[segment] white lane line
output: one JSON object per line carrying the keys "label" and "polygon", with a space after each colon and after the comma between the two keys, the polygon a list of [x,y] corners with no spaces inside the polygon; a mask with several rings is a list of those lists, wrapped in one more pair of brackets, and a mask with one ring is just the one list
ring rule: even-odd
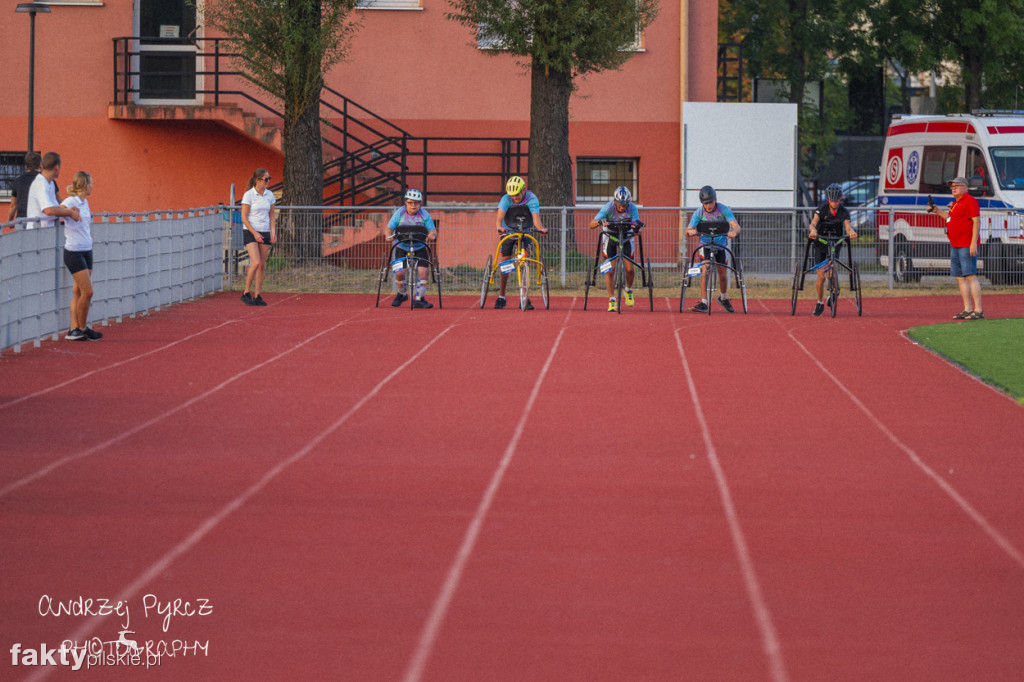
{"label": "white lane line", "polygon": [[216,325],[207,328],[157,348],[117,362],[86,372],[57,384],[0,404],[0,410],[65,387],[99,373],[122,366],[135,361],[167,350],[177,345],[193,339],[204,334],[228,325],[251,320],[252,314],[248,317],[226,320]]}
{"label": "white lane line", "polygon": [[[298,343],[278,354],[258,364],[251,366],[229,378],[212,388],[180,404],[105,441],[52,462],[34,472],[0,488],[0,499],[68,464],[88,457],[102,450],[152,426],[216,393],[239,379],[284,357],[322,336],[348,323],[352,319],[350,317]],[[366,310],[355,313],[352,317],[360,314]]]}
{"label": "white lane line", "polygon": [[677,347],[686,376],[690,394],[701,429],[708,459],[712,467],[748,595],[761,637],[763,650],[768,660],[772,681],[777,682],[788,682],[788,677],[780,643],[758,580],[752,559],[739,521],[726,476],[718,458],[696,387],[677,328],[674,332]]}
{"label": "white lane line", "polygon": [[963,510],[1019,567],[1024,568],[1024,555],[978,511],[945,479],[923,461],[913,448],[903,442],[844,384],[830,371],[819,360],[792,332],[783,326],[783,329],[791,339],[812,361],[850,400],[875,426],[886,438],[907,455],[910,460]]}
{"label": "white lane line", "polygon": [[[346,412],[294,454],[281,461],[267,472],[255,483],[225,505],[216,513],[204,520],[195,530],[148,568],[118,594],[113,602],[128,602],[169,567],[178,558],[189,551],[224,520],[261,491],[285,470],[305,457],[318,445],[343,425],[359,410],[374,397],[393,379],[414,362],[439,340],[458,324],[457,320],[435,336],[419,350],[385,377]],[[92,616],[77,629],[61,641],[81,642],[89,638],[107,616]],[[42,680],[50,673],[50,667],[40,669],[26,680]]]}
{"label": "white lane line", "polygon": [[472,553],[486,517],[513,457],[533,406],[565,332],[576,301],[575,297],[535,383],[511,438],[469,525],[462,543],[450,568],[441,590],[432,607],[403,678],[404,682],[418,682],[422,677],[439,632],[459,583],[466,564]]}

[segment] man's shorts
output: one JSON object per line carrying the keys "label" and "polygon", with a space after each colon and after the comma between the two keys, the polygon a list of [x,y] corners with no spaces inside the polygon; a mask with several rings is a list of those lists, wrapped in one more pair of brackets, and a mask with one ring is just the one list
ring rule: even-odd
{"label": "man's shorts", "polygon": [[[705,259],[713,257],[716,262],[721,265],[728,265],[728,255],[725,250],[717,249],[713,249],[701,248],[701,256]],[[710,238],[702,236],[701,241],[702,246],[713,243]],[[715,243],[724,246],[726,242],[725,238]]]}
{"label": "man's shorts", "polygon": [[[250,243],[254,243],[259,244],[255,237],[249,229],[243,229],[243,244],[246,245]],[[271,245],[271,236],[270,232],[258,232],[263,237],[265,245]]]}
{"label": "man's shorts", "polygon": [[[617,256],[620,241],[612,240],[609,234],[603,234],[601,244],[602,251],[606,258],[611,258]],[[635,238],[631,237],[623,242],[623,253],[625,256],[632,257],[634,252],[634,246]]]}
{"label": "man's shorts", "polygon": [[83,270],[93,270],[93,254],[92,250],[84,251],[68,251],[66,248],[63,253],[63,258],[65,266],[69,269],[70,273],[73,275]]}
{"label": "man's shorts", "polygon": [[970,247],[959,248],[951,247],[951,273],[953,277],[965,277],[973,275],[977,275],[977,256],[970,256]]}
{"label": "man's shorts", "polygon": [[[516,239],[511,238],[504,241],[501,245],[501,256],[507,259],[513,256],[517,241]],[[523,238],[521,242],[524,249],[532,256],[532,243],[529,239]],[[509,232],[505,234],[515,234],[517,233]]]}
{"label": "man's shorts", "polygon": [[[828,245],[816,240],[812,244],[812,248],[813,264],[816,265],[825,261],[829,256],[829,249]],[[836,259],[838,260],[844,246],[845,242],[837,247],[835,254]],[[829,235],[818,234],[823,237],[828,236]]]}

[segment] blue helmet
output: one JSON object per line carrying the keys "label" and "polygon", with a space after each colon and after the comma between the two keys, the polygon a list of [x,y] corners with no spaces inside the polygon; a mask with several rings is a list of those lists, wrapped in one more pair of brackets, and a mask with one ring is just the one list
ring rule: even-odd
{"label": "blue helmet", "polygon": [[621,206],[625,206],[629,204],[631,200],[631,192],[626,186],[619,186],[615,191],[613,197],[615,203]]}

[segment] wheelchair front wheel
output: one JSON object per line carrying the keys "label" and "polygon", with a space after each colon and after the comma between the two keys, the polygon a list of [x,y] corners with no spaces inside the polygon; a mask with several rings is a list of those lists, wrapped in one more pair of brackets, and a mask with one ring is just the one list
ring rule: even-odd
{"label": "wheelchair front wheel", "polygon": [[650,310],[654,312],[653,293],[654,286],[653,279],[653,275],[649,258],[646,260],[645,275],[646,283],[649,295]]}

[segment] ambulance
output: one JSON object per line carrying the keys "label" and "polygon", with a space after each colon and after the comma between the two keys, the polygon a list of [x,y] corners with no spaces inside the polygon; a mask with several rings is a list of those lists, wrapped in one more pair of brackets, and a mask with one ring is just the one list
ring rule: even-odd
{"label": "ambulance", "polygon": [[897,282],[918,281],[923,273],[949,271],[949,246],[942,219],[926,212],[930,197],[938,207],[946,207],[953,200],[949,184],[954,177],[963,176],[969,179],[969,193],[979,200],[981,211],[979,269],[993,284],[1018,284],[1024,281],[1024,111],[976,111],[971,114],[935,115],[895,115],[888,130],[880,170],[877,218],[879,259],[882,266],[889,268],[890,224],[894,235],[893,273]]}

